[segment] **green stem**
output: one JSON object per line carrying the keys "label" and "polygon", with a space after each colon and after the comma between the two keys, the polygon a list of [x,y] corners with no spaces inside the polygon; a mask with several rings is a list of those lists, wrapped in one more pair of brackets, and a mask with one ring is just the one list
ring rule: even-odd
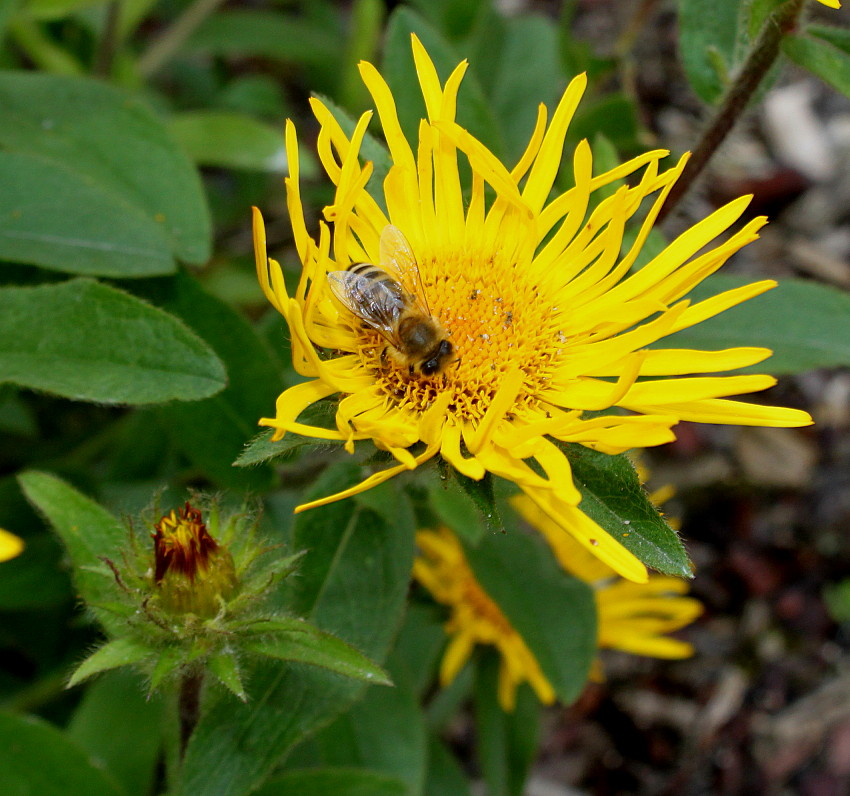
{"label": "green stem", "polygon": [[714,153],[724,140],[744,111],[779,54],[781,42],[785,35],[794,30],[805,0],[789,0],[772,12],[765,22],[758,38],[735,80],[726,93],[715,115],[704,132],[681,176],[673,187],[658,217],[659,223],[671,213],[690,187],[699,176]]}
{"label": "green stem", "polygon": [[8,26],[8,32],[13,41],[37,67],[51,73],[63,75],[78,76],[83,75],[85,71],[79,62],[44,33],[42,27],[31,18],[21,13],[10,20]]}
{"label": "green stem", "polygon": [[111,71],[118,45],[119,25],[121,10],[121,4],[117,0],[113,0],[108,5],[102,33],[99,40],[92,73],[101,77],[108,77]]}
{"label": "green stem", "polygon": [[158,37],[150,47],[140,58],[138,64],[139,73],[144,77],[148,77],[157,71],[174,56],[197,27],[225,1],[223,0],[196,0],[177,20]]}

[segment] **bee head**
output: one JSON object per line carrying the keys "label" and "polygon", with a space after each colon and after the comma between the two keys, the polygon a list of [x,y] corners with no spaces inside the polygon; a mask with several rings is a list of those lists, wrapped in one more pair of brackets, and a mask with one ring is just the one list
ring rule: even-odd
{"label": "bee head", "polygon": [[452,355],[454,349],[451,342],[444,339],[440,343],[433,356],[423,362],[420,367],[421,373],[426,376],[434,375],[440,371],[445,360]]}

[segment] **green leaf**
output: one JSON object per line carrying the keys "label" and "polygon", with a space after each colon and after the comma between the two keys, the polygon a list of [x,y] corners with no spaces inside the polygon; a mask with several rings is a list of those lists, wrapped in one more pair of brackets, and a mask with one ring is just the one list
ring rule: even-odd
{"label": "green leaf", "polygon": [[129,672],[112,672],[100,678],[88,687],[69,724],[68,735],[123,784],[128,794],[151,792],[161,748],[161,725],[164,715],[164,701],[157,699],[148,699],[139,677]]}
{"label": "green leaf", "polygon": [[273,778],[253,793],[254,796],[331,796],[409,796],[409,791],[403,782],[393,777],[361,769],[347,768],[324,768],[326,769],[290,771]]}
{"label": "green leaf", "polygon": [[823,40],[846,53],[850,54],[850,31],[846,28],[842,28],[823,25],[811,25],[806,27],[805,32],[810,35]]}
{"label": "green leaf", "polygon": [[[802,35],[790,35],[783,39],[781,47],[784,54],[796,63],[814,74],[847,96],[850,96],[850,53],[844,48],[845,42],[833,36],[818,38]],[[836,46],[836,41],[840,41],[843,46]]]}
{"label": "green leaf", "polygon": [[0,194],[0,258],[72,273],[117,277],[147,276],[170,273],[176,268],[168,240],[161,225],[84,175],[76,173],[64,164],[58,164],[30,154],[0,151],[0,182],[5,188]]}
{"label": "green leaf", "polygon": [[[400,123],[408,141],[415,143],[418,139],[419,120],[425,117],[425,108],[416,74],[411,45],[411,32],[416,33],[433,61],[441,80],[445,81],[463,58],[443,36],[420,16],[405,6],[398,6],[391,15],[387,27],[381,72],[385,77],[393,93]],[[459,91],[457,121],[500,157],[504,155],[505,144],[489,103],[475,75],[467,73]]]}
{"label": "green leaf", "polygon": [[7,751],[0,758],[0,792],[13,796],[121,796],[124,790],[105,772],[66,734],[41,719],[0,713],[0,747]]}
{"label": "green leaf", "polygon": [[429,739],[429,754],[426,783],[423,792],[423,796],[445,796],[449,793],[453,796],[471,796],[469,784],[463,770],[458,762],[447,749],[443,742],[436,735],[431,735]]}
{"label": "green leaf", "polygon": [[[91,606],[114,600],[118,588],[112,572],[101,559],[108,558],[117,564],[121,559],[121,553],[128,541],[127,530],[110,514],[98,504],[51,474],[29,471],[19,475],[18,480],[27,499],[45,516],[64,543],[71,561],[76,589],[83,600]],[[107,629],[114,629],[115,620],[110,613],[93,608],[93,612]]]}
{"label": "green leaf", "polygon": [[128,638],[120,638],[105,644],[85,660],[73,673],[68,683],[69,688],[96,674],[106,671],[134,664],[152,655],[153,651],[150,647]]}
{"label": "green leaf", "polygon": [[[692,327],[665,338],[653,347],[716,350],[738,346],[763,346],[773,350],[774,355],[762,363],[735,372],[757,372],[777,375],[803,372],[814,368],[850,365],[850,295],[845,291],[801,279],[788,279],[780,281],[778,287]],[[707,278],[688,295],[692,301],[698,301],[752,282],[752,278],[728,275],[715,275]]]}
{"label": "green leaf", "polygon": [[244,702],[247,698],[242,682],[237,662],[234,656],[228,653],[223,653],[209,658],[206,663],[206,668],[226,687],[238,698]]}
{"label": "green leaf", "polygon": [[[593,101],[583,103],[577,112],[568,132],[568,142],[576,142],[585,138],[594,142],[600,135],[607,139],[619,150],[634,150],[638,144],[638,123],[634,101],[622,94],[613,93]],[[603,167],[594,160],[594,170],[602,171]]]}
{"label": "green leaf", "polygon": [[453,40],[460,40],[469,35],[475,22],[490,4],[489,0],[411,0],[408,4],[414,7],[416,11],[426,17],[433,26],[441,31],[449,38]]}
{"label": "green leaf", "polygon": [[400,687],[368,689],[365,697],[302,747],[294,751],[287,763],[293,768],[339,766],[363,768],[391,776],[405,782],[410,796],[421,793],[424,780],[427,754],[425,721],[417,699],[410,691]]}
{"label": "green leaf", "polygon": [[446,643],[446,635],[443,627],[445,618],[441,611],[434,605],[421,605],[413,601],[408,607],[405,617],[405,621],[397,637],[393,651],[388,663],[388,668],[395,683],[404,683],[422,698],[426,691],[433,681],[439,657]]}
{"label": "green leaf", "polygon": [[[692,88],[701,99],[708,103],[716,103],[727,86],[727,75],[737,66],[736,53],[739,34],[738,30],[742,3],[738,0],[718,0],[709,4],[701,0],[679,0],[678,28],[679,32],[679,51],[685,71]],[[725,66],[722,70],[717,67],[719,63]]]}
{"label": "green leaf", "polygon": [[524,684],[517,690],[517,702],[513,712],[505,713],[497,702],[500,660],[494,650],[488,650],[478,665],[475,692],[475,723],[477,740],[476,751],[490,796],[522,796],[529,769],[536,756],[540,730],[540,706],[530,686]]}
{"label": "green leaf", "polygon": [[[25,156],[68,177],[87,184],[114,203],[113,213],[99,222],[94,217],[78,230],[77,239],[62,237],[70,228],[41,226],[42,235],[36,264],[75,272],[81,261],[79,249],[91,235],[89,256],[96,256],[97,245],[112,245],[111,224],[120,224],[120,214],[131,216],[139,231],[146,220],[152,242],[164,238],[173,256],[192,263],[204,263],[210,255],[211,227],[203,190],[197,172],[157,118],[138,97],[124,93],[100,81],[43,74],[6,71],[0,74],[0,147],[7,155]],[[136,238],[128,240],[129,251],[114,250],[104,275],[136,276],[164,272],[164,263],[157,259],[155,268],[132,256]],[[4,181],[5,203],[20,203],[24,209],[50,205],[45,186]],[[102,202],[90,208],[81,201],[91,198],[87,193],[71,194],[66,190],[54,197],[51,220],[58,220],[61,210],[76,218],[85,206],[90,215],[98,212]],[[21,217],[27,231],[36,220]],[[8,232],[0,235],[2,246],[9,243]],[[2,229],[14,231],[7,220]],[[59,236],[50,248],[50,235]],[[0,248],[0,256],[11,259],[5,251]]]}
{"label": "green leaf", "polygon": [[72,596],[68,576],[61,564],[61,547],[53,535],[47,532],[26,537],[26,545],[22,554],[11,560],[3,562],[0,580],[0,610],[9,611],[18,611],[50,608],[67,603]]}
{"label": "green leaf", "polygon": [[257,10],[232,10],[216,13],[203,21],[186,43],[184,50],[222,55],[248,57],[265,57],[299,65],[309,71],[311,87],[323,86],[328,91],[336,86],[343,49],[339,41],[345,35],[339,27],[318,24],[304,16]]}
{"label": "green leaf", "polygon": [[[464,495],[473,503],[478,512],[479,520],[490,533],[500,532],[503,528],[503,521],[496,501],[494,489],[494,478],[488,471],[481,480],[477,480],[467,477],[455,470],[449,468],[449,477],[455,481]],[[470,530],[473,536],[477,533],[474,526],[470,528],[462,529],[456,531],[465,537]]]}
{"label": "green leaf", "polygon": [[218,13],[204,20],[187,42],[187,49],[226,55],[262,56],[309,65],[320,65],[328,61],[334,62],[339,56],[339,45],[338,30],[324,30],[307,20],[276,12],[233,10]]}
{"label": "green leaf", "polygon": [[[387,484],[375,493],[383,496],[396,521],[390,524],[381,514],[349,500],[314,509],[298,516],[293,531],[292,549],[309,548],[298,578],[291,581],[295,590],[292,608],[323,629],[333,633],[380,663],[401,619],[412,565],[414,525],[412,512],[406,500]],[[178,792],[184,796],[234,796],[250,792],[259,785],[288,750],[344,710],[362,693],[364,685],[323,669],[275,662],[259,666],[249,682],[249,705],[237,705],[229,695],[213,696],[189,744]],[[306,498],[313,499],[344,489],[361,480],[361,469],[348,460],[325,471]]]}
{"label": "green leaf", "polygon": [[581,493],[580,509],[619,542],[648,566],[666,574],[688,578],[693,577],[689,559],[680,539],[649,500],[638,478],[633,465],[627,456],[605,454],[577,444],[564,446],[572,468],[574,481]]}
{"label": "green leaf", "polygon": [[534,129],[538,106],[541,102],[547,105],[551,117],[566,84],[560,61],[557,26],[550,18],[530,14],[512,18],[506,27],[504,40],[499,47],[495,72],[492,76],[492,106],[507,144],[507,154],[517,161],[524,151]]}
{"label": "green leaf", "polygon": [[487,537],[476,547],[464,545],[468,561],[477,579],[485,591],[496,603],[533,653],[546,677],[561,700],[568,704],[578,696],[585,685],[591,663],[596,653],[596,612],[593,592],[587,584],[566,574],[561,568],[543,541],[514,528],[506,533]]}
{"label": "green leaf", "polygon": [[0,288],[0,380],[74,399],[113,404],[139,404],[163,402],[173,399],[194,400],[212,395],[225,387],[224,367],[207,345],[174,317],[114,288],[84,278],[30,288]]}
{"label": "green leaf", "polygon": [[[248,467],[277,459],[306,446],[323,449],[341,445],[342,441],[323,440],[299,435],[294,433],[289,433],[280,441],[271,441],[275,429],[266,429],[246,444],[243,451],[234,462],[235,467]],[[324,400],[311,405],[300,414],[296,421],[305,424],[328,428],[332,428],[338,404],[337,400]]]}
{"label": "green leaf", "polygon": [[254,631],[269,636],[262,640],[245,643],[246,649],[258,654],[281,660],[298,662],[321,667],[350,678],[386,685],[393,684],[384,670],[350,645],[333,635],[322,631],[302,619],[279,619],[266,621],[254,626]]}
{"label": "green leaf", "polygon": [[49,20],[61,19],[71,15],[78,10],[92,6],[104,4],[105,0],[27,0],[27,11],[34,19]]}
{"label": "green leaf", "polygon": [[196,164],[268,172],[286,172],[288,168],[283,131],[274,128],[247,115],[233,112],[207,110],[181,113],[171,118],[168,125],[170,133],[183,147]]}
{"label": "green leaf", "polygon": [[846,578],[840,581],[825,585],[823,589],[823,598],[831,617],[835,622],[846,623],[850,622],[850,579]]}
{"label": "green leaf", "polygon": [[491,501],[488,507],[476,500],[472,493],[459,483],[459,479],[454,477],[430,479],[427,484],[428,501],[431,508],[439,520],[470,543],[476,544],[486,532],[488,527],[493,528],[493,521],[485,521],[485,513],[492,510],[493,503],[492,484],[489,497]]}
{"label": "green leaf", "polygon": [[224,302],[207,293],[191,276],[181,272],[173,280],[159,284],[163,291],[152,296],[163,308],[177,315],[209,344],[227,367],[228,381],[226,389],[204,401],[191,404],[172,403],[159,409],[158,413],[175,445],[215,483],[227,488],[267,490],[273,481],[273,473],[268,466],[243,471],[231,465],[245,443],[255,432],[259,418],[272,412],[277,397],[283,386],[274,353],[241,314]]}

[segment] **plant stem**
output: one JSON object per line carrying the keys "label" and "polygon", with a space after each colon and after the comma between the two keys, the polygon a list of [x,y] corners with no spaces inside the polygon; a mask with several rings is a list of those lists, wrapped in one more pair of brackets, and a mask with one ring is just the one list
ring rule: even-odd
{"label": "plant stem", "polygon": [[189,37],[202,22],[222,4],[225,0],[195,0],[178,19],[157,38],[150,47],[140,58],[138,62],[139,73],[144,77],[148,77],[157,71],[174,56]]}
{"label": "plant stem", "polygon": [[639,0],[634,7],[627,23],[614,45],[614,54],[622,58],[628,55],[633,47],[637,38],[651,16],[656,10],[659,0]]}
{"label": "plant stem", "polygon": [[183,759],[188,742],[198,721],[200,713],[200,697],[203,680],[203,672],[199,670],[184,674],[181,680],[178,701],[178,705],[180,728],[180,759]]}
{"label": "plant stem", "polygon": [[704,132],[681,176],[673,187],[658,217],[658,224],[670,214],[703,170],[708,162],[740,117],[778,55],[783,37],[794,29],[804,5],[804,0],[789,0],[772,12],[765,22],[759,36],[735,80],[727,91],[715,115]]}
{"label": "plant stem", "polygon": [[93,67],[93,73],[100,77],[108,77],[112,67],[118,44],[118,30],[121,11],[121,4],[117,0],[113,0],[108,5],[102,33],[100,37]]}
{"label": "plant stem", "polygon": [[45,71],[55,74],[77,76],[83,75],[85,71],[77,60],[48,36],[37,22],[22,12],[8,21],[8,32],[10,37],[15,43],[32,62],[36,66]]}

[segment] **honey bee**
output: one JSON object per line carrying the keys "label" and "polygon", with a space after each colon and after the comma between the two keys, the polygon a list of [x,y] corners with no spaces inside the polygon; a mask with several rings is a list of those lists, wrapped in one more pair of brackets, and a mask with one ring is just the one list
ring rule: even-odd
{"label": "honey bee", "polygon": [[440,322],[431,314],[423,288],[418,265],[410,245],[400,230],[389,224],[382,231],[380,242],[380,266],[364,262],[354,263],[346,270],[329,272],[327,276],[330,288],[336,298],[368,327],[378,332],[388,343],[381,358],[388,352],[399,365],[408,368],[410,374],[418,373],[425,376],[432,376],[442,371],[451,360],[454,348]]}

